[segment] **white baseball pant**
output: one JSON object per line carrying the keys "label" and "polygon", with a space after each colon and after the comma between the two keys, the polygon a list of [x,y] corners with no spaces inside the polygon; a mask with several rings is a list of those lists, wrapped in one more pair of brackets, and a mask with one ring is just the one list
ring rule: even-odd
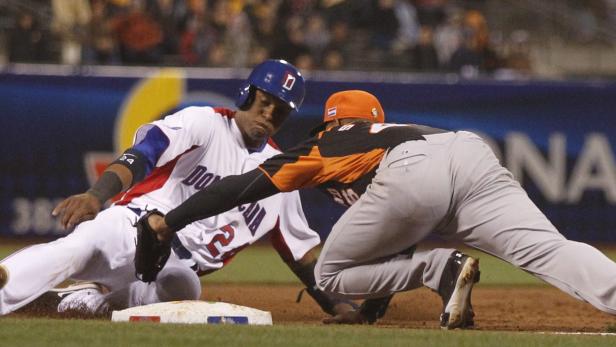
{"label": "white baseball pant", "polygon": [[34,300],[44,293],[68,279],[98,282],[108,288],[107,300],[116,309],[172,300],[195,300],[200,297],[201,287],[199,279],[195,272],[172,253],[167,263],[155,282],[147,284],[136,279],[133,261],[135,250],[136,229],[132,226],[138,216],[134,212],[124,206],[113,206],[99,213],[95,219],[79,224],[71,234],[52,242],[30,246],[11,255],[0,262],[9,270],[9,281],[0,292],[0,314],[7,314],[18,309]]}

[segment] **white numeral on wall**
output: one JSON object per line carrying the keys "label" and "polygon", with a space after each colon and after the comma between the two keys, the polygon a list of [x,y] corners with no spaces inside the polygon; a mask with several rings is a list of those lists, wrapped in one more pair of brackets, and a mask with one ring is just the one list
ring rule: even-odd
{"label": "white numeral on wall", "polygon": [[21,235],[32,232],[38,235],[53,235],[64,234],[65,232],[60,225],[59,221],[51,215],[53,208],[61,201],[60,199],[38,198],[33,200],[25,198],[14,198],[13,203],[14,218],[11,227],[14,234]]}

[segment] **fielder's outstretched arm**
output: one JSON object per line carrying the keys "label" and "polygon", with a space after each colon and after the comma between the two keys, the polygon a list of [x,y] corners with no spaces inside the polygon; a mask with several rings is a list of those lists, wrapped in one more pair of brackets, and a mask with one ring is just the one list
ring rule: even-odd
{"label": "fielder's outstretched arm", "polygon": [[165,227],[174,232],[179,230],[192,222],[210,217],[222,213],[242,204],[254,202],[276,194],[280,192],[263,172],[257,168],[253,170],[241,175],[228,176],[221,180],[196,193],[184,202],[174,209],[168,212],[164,219],[165,226],[160,227],[155,224],[151,224],[156,231],[161,231]]}

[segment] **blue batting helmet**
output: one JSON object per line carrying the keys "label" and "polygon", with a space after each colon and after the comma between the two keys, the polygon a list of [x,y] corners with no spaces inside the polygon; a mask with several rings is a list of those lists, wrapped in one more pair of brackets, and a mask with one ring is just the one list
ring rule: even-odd
{"label": "blue batting helmet", "polygon": [[298,69],[284,60],[275,60],[271,59],[263,62],[254,68],[247,79],[241,87],[235,104],[241,109],[246,107],[250,104],[252,95],[254,92],[253,88],[257,88],[274,96],[288,104],[294,110],[298,111],[303,101],[305,93],[305,81]]}

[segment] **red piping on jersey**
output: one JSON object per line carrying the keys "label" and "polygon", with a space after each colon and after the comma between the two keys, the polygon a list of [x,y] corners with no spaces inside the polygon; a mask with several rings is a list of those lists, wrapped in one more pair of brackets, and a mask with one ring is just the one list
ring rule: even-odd
{"label": "red piping on jersey", "polygon": [[294,261],[293,255],[284,238],[280,229],[279,219],[278,217],[276,224],[273,229],[269,232],[270,236],[270,241],[273,246],[279,254],[283,260],[283,261],[287,262]]}
{"label": "red piping on jersey", "polygon": [[235,115],[236,111],[227,108],[221,107],[215,107],[213,108],[215,112],[230,119],[233,119]]}
{"label": "red piping on jersey", "polygon": [[174,168],[178,160],[184,155],[199,147],[200,146],[193,145],[192,147],[179,155],[171,161],[161,167],[155,168],[147,178],[137,184],[124,195],[115,205],[126,205],[134,199],[139,197],[145,194],[161,188],[166,182]]}
{"label": "red piping on jersey", "polygon": [[[234,119],[234,117],[236,113],[236,111],[227,108],[221,107],[214,107],[214,111],[217,113],[230,119]],[[270,146],[277,150],[280,150],[279,146],[276,144],[274,140],[270,137],[267,142]]]}
{"label": "red piping on jersey", "polygon": [[268,140],[268,144],[275,149],[280,151],[280,149],[276,142],[270,137]]}

